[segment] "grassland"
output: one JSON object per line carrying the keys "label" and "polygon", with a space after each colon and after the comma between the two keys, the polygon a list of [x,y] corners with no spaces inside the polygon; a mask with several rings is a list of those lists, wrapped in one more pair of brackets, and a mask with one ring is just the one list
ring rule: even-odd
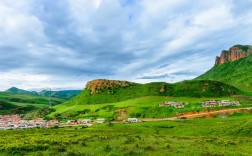
{"label": "grassland", "polygon": [[[103,118],[107,118],[115,120],[121,120],[125,119],[129,117],[148,118],[161,118],[168,117],[177,116],[182,113],[189,112],[196,112],[204,110],[216,110],[226,108],[235,108],[233,107],[227,107],[205,108],[201,107],[201,102],[212,99],[211,97],[203,97],[199,98],[191,97],[178,97],[156,96],[148,96],[150,97],[145,97],[133,99],[115,103],[98,104],[86,105],[68,105],[67,103],[58,105],[53,108],[56,110],[47,116],[51,118],[66,119],[90,118],[92,119],[101,117]],[[158,104],[164,103],[164,101],[178,101],[188,103],[184,108],[180,108],[166,107],[160,108]],[[213,99],[220,100],[226,99],[233,100],[237,100],[241,101],[241,107],[247,107],[252,106],[252,99],[248,98],[244,99],[237,99],[229,97],[221,97]]]}
{"label": "grassland", "polygon": [[135,123],[129,124],[97,124],[88,128],[84,127],[71,127],[63,128],[41,129],[37,129],[9,131],[2,131],[0,134],[0,155],[63,155],[61,156],[70,155],[126,155],[172,155],[219,156],[229,155],[233,156],[240,155],[249,156],[252,152],[252,115],[250,111],[246,114],[235,114],[226,118],[221,118],[207,119],[203,118],[187,120],[152,122]]}
{"label": "grassland", "polygon": [[245,58],[240,59],[233,62],[229,62],[215,66],[204,74],[198,77],[197,79],[200,80],[214,80],[229,84],[230,85],[234,86],[242,90],[246,90],[247,91],[252,92],[252,55]]}

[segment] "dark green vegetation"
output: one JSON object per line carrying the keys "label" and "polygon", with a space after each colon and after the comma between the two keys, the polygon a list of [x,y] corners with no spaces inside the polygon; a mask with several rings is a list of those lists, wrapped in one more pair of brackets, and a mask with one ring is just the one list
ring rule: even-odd
{"label": "dark green vegetation", "polygon": [[64,103],[68,105],[73,105],[77,104],[79,105],[108,103],[117,102],[123,101],[136,98],[148,96],[160,96],[183,97],[216,97],[229,96],[232,94],[242,94],[242,92],[238,89],[229,85],[220,82],[204,80],[192,80],[190,81],[185,81],[173,84],[162,82],[158,82],[143,84],[132,83],[128,86],[120,87],[106,87],[101,91],[95,94],[91,94],[91,90],[87,88],[78,95],[72,99]]}
{"label": "dark green vegetation", "polygon": [[[42,115],[44,114],[39,112],[43,111],[42,112],[44,111],[48,113],[48,108],[49,98],[47,97],[38,96],[34,95],[17,94],[13,94],[4,92],[0,92],[0,114],[25,114],[25,116],[30,115],[32,115],[28,113],[36,114],[40,114]],[[64,100],[56,98],[53,98],[51,99],[52,105],[56,105],[61,103],[65,101]]]}
{"label": "dark green vegetation", "polygon": [[249,56],[232,62],[228,62],[224,64],[222,64],[215,66],[204,74],[198,77],[197,79],[200,80],[213,80],[222,82],[236,87],[242,90],[252,92],[252,55]]}
{"label": "dark green vegetation", "polygon": [[4,92],[15,94],[19,94],[30,95],[45,96],[47,97],[51,96],[51,97],[63,99],[68,100],[77,95],[82,91],[80,90],[68,90],[56,91],[52,91],[44,90],[40,92],[32,91],[28,91],[14,87],[13,87],[9,89]]}
{"label": "dark green vegetation", "polygon": [[61,156],[69,155],[116,155],[156,155],[177,155],[210,156],[239,155],[250,156],[252,152],[252,118],[251,113],[245,114],[241,114],[237,113],[232,116],[225,118],[204,119],[204,118],[189,120],[168,121],[156,122],[149,122],[126,124],[106,124],[94,125],[88,128],[84,127],[74,127],[43,129],[17,130],[13,131],[14,130],[1,131],[0,136],[0,155],[63,155]]}
{"label": "dark green vegetation", "polygon": [[247,52],[251,46],[249,45],[238,45],[240,44],[236,45],[233,47],[238,47],[243,51]]}

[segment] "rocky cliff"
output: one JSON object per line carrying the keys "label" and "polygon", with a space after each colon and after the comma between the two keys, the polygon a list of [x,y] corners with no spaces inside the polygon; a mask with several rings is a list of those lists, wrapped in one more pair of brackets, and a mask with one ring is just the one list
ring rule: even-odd
{"label": "rocky cliff", "polygon": [[221,54],[221,55],[216,57],[215,65],[227,63],[225,62],[231,62],[239,59],[242,58],[246,57],[252,54],[252,46],[244,45],[236,45],[232,47],[227,51],[228,50],[223,50]]}
{"label": "rocky cliff", "polygon": [[84,88],[89,89],[91,90],[91,94],[95,94],[103,91],[104,90],[108,89],[112,89],[120,87],[125,87],[133,84],[135,83],[125,81],[111,80],[102,79],[99,79],[95,80],[87,82],[86,87]]}

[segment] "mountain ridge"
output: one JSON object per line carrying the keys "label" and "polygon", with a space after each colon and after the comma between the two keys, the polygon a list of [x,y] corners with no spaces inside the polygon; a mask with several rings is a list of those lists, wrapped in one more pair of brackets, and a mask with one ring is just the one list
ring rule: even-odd
{"label": "mountain ridge", "polygon": [[232,62],[237,60],[243,58],[247,57],[252,54],[252,46],[248,45],[236,45],[232,47],[228,50],[224,50],[222,51],[220,56],[216,56],[215,65],[223,64],[228,62]]}

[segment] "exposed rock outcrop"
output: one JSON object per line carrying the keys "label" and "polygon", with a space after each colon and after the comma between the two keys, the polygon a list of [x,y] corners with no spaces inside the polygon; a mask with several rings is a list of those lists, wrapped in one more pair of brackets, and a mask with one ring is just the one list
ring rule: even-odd
{"label": "exposed rock outcrop", "polygon": [[95,80],[87,82],[86,87],[84,88],[89,89],[90,89],[92,95],[97,93],[101,92],[106,89],[112,89],[120,87],[124,87],[128,86],[132,84],[134,84],[134,83],[126,81],[110,80],[102,79],[98,79],[96,80]]}
{"label": "exposed rock outcrop", "polygon": [[246,57],[252,54],[252,46],[244,45],[246,46],[242,45],[236,45],[232,47],[227,51],[228,50],[223,50],[221,54],[221,55],[216,57],[215,65],[222,64],[223,64],[227,62],[231,62],[239,59],[242,58]]}

